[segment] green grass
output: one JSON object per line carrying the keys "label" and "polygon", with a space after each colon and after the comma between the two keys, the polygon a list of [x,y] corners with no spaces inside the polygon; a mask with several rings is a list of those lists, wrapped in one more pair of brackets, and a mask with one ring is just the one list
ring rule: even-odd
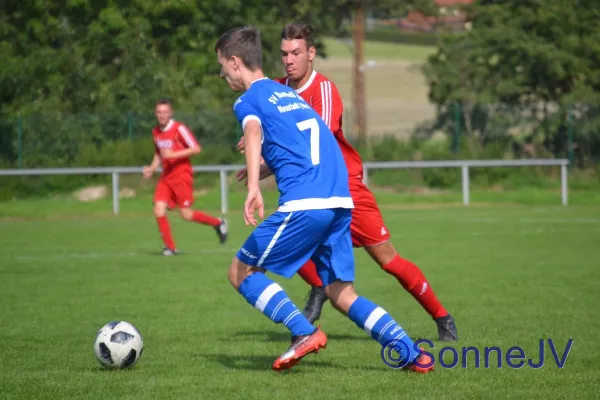
{"label": "green grass", "polygon": [[[427,46],[404,44],[369,41],[364,41],[364,54],[365,60],[396,60],[419,61],[425,61],[429,55],[435,53],[437,47],[431,46]],[[334,58],[343,58],[352,59],[352,53],[351,40],[349,39],[343,41],[332,38],[326,38],[323,40],[326,50],[328,56]]]}
{"label": "green grass", "polygon": [[[1,204],[0,237],[0,398],[28,399],[135,398],[185,399],[282,399],[413,398],[425,399],[486,398],[533,399],[561,398],[594,399],[600,389],[597,334],[600,324],[596,317],[600,251],[600,207],[596,205],[554,206],[541,201],[539,205],[483,205],[468,208],[446,204],[412,205],[402,209],[396,195],[380,194],[385,218],[398,250],[422,268],[439,297],[457,320],[461,340],[454,347],[476,346],[523,347],[527,357],[537,360],[539,339],[554,339],[560,355],[569,337],[575,340],[564,369],[557,368],[547,346],[544,368],[512,370],[506,366],[477,369],[469,358],[467,368],[439,369],[426,377],[389,369],[381,362],[378,345],[327,304],[320,323],[329,336],[328,348],[285,373],[272,372],[269,365],[289,344],[285,328],[273,324],[249,305],[228,285],[226,273],[233,254],[252,229],[244,226],[239,211],[229,214],[231,234],[228,244],[218,247],[213,230],[171,218],[176,244],[188,254],[168,259],[157,256],[160,244],[146,197],[122,202],[123,216],[109,216],[110,201],[81,204],[67,201],[18,201]],[[362,250],[356,250],[358,291],[387,309],[414,338],[435,338],[435,325],[395,280],[378,269]],[[107,322],[118,318],[134,323],[144,335],[145,349],[141,361],[130,371],[106,372],[95,361],[91,348],[96,331]],[[307,287],[299,278],[277,279],[297,304],[302,304]],[[211,211],[218,207],[211,193],[199,203]],[[231,199],[231,209],[239,209],[240,195]],[[443,345],[436,341],[435,356]]]}
{"label": "green grass", "polygon": [[[21,199],[13,201],[0,202],[0,221],[43,219],[107,218],[112,216],[112,199],[108,198],[90,202],[77,201],[71,194],[54,195],[51,199]],[[372,188],[382,209],[388,210],[447,207],[463,207],[461,190],[435,190],[425,191],[409,188],[400,193],[384,188]],[[516,205],[556,206],[561,204],[560,188],[546,189],[528,188],[501,191],[479,188],[472,188],[470,194],[470,203],[472,207],[482,207]],[[134,198],[120,199],[120,218],[137,218],[147,216],[151,207],[152,193],[142,191]],[[570,190],[568,201],[570,205],[591,205],[600,204],[600,190]],[[212,189],[196,197],[196,206],[214,213],[220,212],[220,190]],[[234,186],[228,194],[229,210],[241,210],[246,195],[240,187]],[[266,207],[273,210],[277,203],[277,192],[270,190],[263,191]]]}

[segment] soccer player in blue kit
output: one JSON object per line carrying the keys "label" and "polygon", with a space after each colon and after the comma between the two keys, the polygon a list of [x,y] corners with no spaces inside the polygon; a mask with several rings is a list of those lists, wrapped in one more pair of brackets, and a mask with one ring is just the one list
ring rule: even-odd
{"label": "soccer player in blue kit", "polygon": [[387,312],[366,298],[357,295],[354,289],[354,261],[350,230],[352,202],[349,190],[346,165],[334,136],[318,114],[292,89],[265,77],[262,68],[262,49],[260,33],[253,27],[242,27],[229,30],[218,39],[215,48],[221,69],[221,76],[235,92],[244,92],[234,104],[233,109],[244,133],[248,193],[244,206],[245,225],[256,225],[255,211],[263,219],[264,205],[259,183],[260,174],[270,170],[274,173],[280,194],[278,210],[257,227],[247,239],[233,260],[228,273],[229,280],[234,287],[247,301],[275,323],[283,323],[292,333],[292,345],[274,361],[272,368],[279,371],[293,367],[305,356],[326,347],[327,338],[322,329],[313,327],[279,285],[266,276],[266,270],[289,279],[310,258],[316,265],[332,305],[383,346],[398,342],[395,348],[409,370],[425,373],[434,368],[431,358],[417,349],[411,339]]}

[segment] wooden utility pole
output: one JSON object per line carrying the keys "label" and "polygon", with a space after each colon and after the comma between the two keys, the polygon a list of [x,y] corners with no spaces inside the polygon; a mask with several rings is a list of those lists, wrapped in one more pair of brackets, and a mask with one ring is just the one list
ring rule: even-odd
{"label": "wooden utility pole", "polygon": [[354,133],[358,139],[359,143],[363,146],[367,144],[366,129],[366,115],[365,96],[364,73],[364,60],[363,45],[365,33],[365,0],[359,0],[355,8],[353,28],[353,104],[354,126]]}

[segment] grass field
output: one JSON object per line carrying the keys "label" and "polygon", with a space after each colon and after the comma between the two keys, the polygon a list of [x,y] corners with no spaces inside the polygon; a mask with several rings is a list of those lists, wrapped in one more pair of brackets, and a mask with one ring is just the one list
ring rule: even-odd
{"label": "grass field", "polygon": [[[395,60],[416,61],[421,62],[436,51],[435,47],[394,43],[386,43],[382,42],[366,41],[364,44],[364,56],[366,60]],[[325,38],[323,42],[325,46],[328,57],[336,59],[346,59],[351,58],[352,52],[352,42],[350,38],[342,40],[331,38]]]}
{"label": "grass field", "polygon": [[[372,42],[366,42],[364,48],[366,66],[365,73],[365,85],[368,131],[370,136],[389,135],[406,138],[418,124],[435,117],[435,108],[428,101],[428,86],[420,68],[430,54],[436,51],[436,47]],[[350,127],[352,123],[352,50],[346,43],[333,39],[325,39],[324,43],[329,58],[315,60],[315,68],[327,76],[336,84],[344,101],[346,126]]]}
{"label": "grass field", "polygon": [[[378,195],[396,247],[423,269],[441,300],[456,318],[461,340],[453,345],[458,349],[469,346],[523,347],[527,358],[539,361],[539,339],[554,339],[559,359],[569,338],[575,339],[563,369],[557,368],[550,350],[546,345],[544,368],[510,369],[504,359],[499,369],[493,355],[490,368],[475,368],[474,358],[467,359],[467,368],[438,368],[425,377],[390,369],[381,362],[378,345],[327,304],[320,322],[329,336],[329,348],[283,374],[270,371],[271,362],[289,345],[285,327],[274,325],[249,305],[227,284],[226,269],[234,253],[252,229],[244,226],[239,211],[230,213],[230,242],[219,247],[213,230],[171,219],[177,245],[188,254],[173,258],[162,258],[154,220],[147,215],[148,199],[123,200],[121,217],[110,217],[108,200],[91,203],[43,200],[2,203],[0,219],[0,399],[158,398],[163,399],[339,399],[358,398],[479,399],[484,398],[529,399],[567,398],[594,399],[600,389],[597,336],[600,323],[594,316],[599,304],[597,286],[600,276],[600,206],[596,205],[478,205],[468,208],[444,204],[399,205],[391,195]],[[414,338],[435,339],[435,325],[396,281],[378,269],[361,250],[357,250],[357,290],[387,309]],[[93,357],[92,344],[97,330],[106,322],[123,319],[135,324],[144,335],[145,349],[141,361],[130,371],[105,372]],[[308,287],[297,277],[290,280],[276,278],[297,304],[302,304]],[[203,202],[211,211],[218,207],[210,195]],[[231,201],[232,210],[239,210],[239,197]],[[435,342],[434,355],[446,344]]]}

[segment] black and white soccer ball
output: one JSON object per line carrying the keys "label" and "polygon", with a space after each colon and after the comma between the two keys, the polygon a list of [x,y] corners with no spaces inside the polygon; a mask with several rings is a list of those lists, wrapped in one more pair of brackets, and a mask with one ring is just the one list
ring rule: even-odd
{"label": "black and white soccer ball", "polygon": [[143,340],[142,336],[135,326],[125,321],[115,321],[104,325],[98,332],[94,344],[94,352],[97,359],[104,367],[111,369],[123,369],[131,367],[137,363],[141,356],[143,351]]}

